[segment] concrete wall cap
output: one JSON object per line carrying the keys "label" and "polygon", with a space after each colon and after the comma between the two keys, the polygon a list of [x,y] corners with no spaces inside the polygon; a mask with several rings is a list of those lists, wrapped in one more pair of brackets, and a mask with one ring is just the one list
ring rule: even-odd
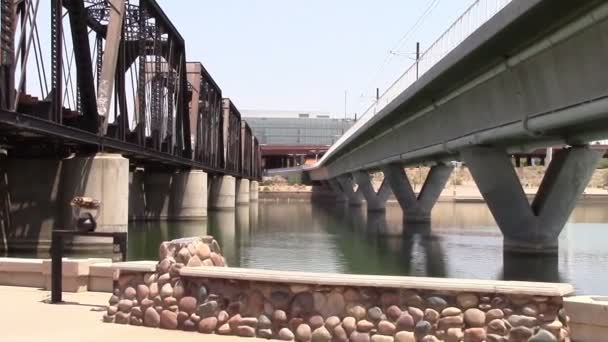
{"label": "concrete wall cap", "polygon": [[[62,270],[63,276],[89,276],[89,271],[90,265],[96,263],[101,260],[108,260],[106,259],[80,259],[62,258]],[[42,273],[45,275],[51,275],[52,259],[44,259],[42,267]]]}
{"label": "concrete wall cap", "polygon": [[601,326],[608,328],[608,315],[606,314],[608,311],[608,296],[575,296],[573,297],[564,298],[564,307],[567,314],[570,317],[572,322],[581,324]]}
{"label": "concrete wall cap", "polygon": [[155,261],[131,261],[129,262],[121,262],[112,264],[112,268],[116,270],[132,272],[156,272],[156,265],[159,263]]}
{"label": "concrete wall cap", "polygon": [[41,273],[43,268],[43,260],[41,259],[10,258],[0,258],[0,272],[28,272]]}
{"label": "concrete wall cap", "polygon": [[180,275],[186,277],[220,278],[225,279],[258,281],[276,283],[288,283],[339,286],[361,286],[442,291],[514,294],[523,294],[547,296],[563,296],[574,293],[574,288],[571,284],[510,281],[475,280],[459,279],[388,276],[319,273],[274,271],[270,270],[216,267],[203,267],[185,267],[180,270]]}
{"label": "concrete wall cap", "polygon": [[103,277],[107,277],[112,278],[113,274],[117,271],[113,266],[112,262],[105,262],[103,263],[97,263],[90,266],[90,268],[89,272],[90,276]]}

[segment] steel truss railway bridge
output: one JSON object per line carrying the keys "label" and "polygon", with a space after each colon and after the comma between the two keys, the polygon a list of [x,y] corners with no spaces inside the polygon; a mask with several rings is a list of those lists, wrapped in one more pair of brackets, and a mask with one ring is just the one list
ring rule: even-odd
{"label": "steel truss railway bridge", "polygon": [[68,202],[75,196],[93,197],[102,203],[95,214],[99,231],[126,231],[128,219],[155,220],[167,219],[190,220],[206,218],[207,207],[225,209],[257,199],[257,182],[261,176],[259,143],[231,100],[223,97],[221,89],[201,63],[186,60],[186,42],[155,0],[0,0],[0,122],[2,221],[2,249],[38,249],[47,247],[52,229],[74,227],[74,213]]}

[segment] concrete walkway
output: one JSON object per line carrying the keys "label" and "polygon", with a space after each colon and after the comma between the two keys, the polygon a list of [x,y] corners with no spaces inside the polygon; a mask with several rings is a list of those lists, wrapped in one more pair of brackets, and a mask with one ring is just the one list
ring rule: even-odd
{"label": "concrete walkway", "polygon": [[[50,292],[32,288],[0,286],[0,302],[2,306],[0,317],[1,341],[19,342],[24,341],[59,341],[66,342],[73,341],[77,342],[140,341],[152,342],[159,341],[177,341],[184,342],[204,340],[208,342],[225,342],[245,339],[230,336],[204,335],[197,333],[156,329],[104,323],[101,320],[109,297],[108,293],[91,292],[81,293],[64,293],[63,298],[66,304],[54,305],[46,303],[50,298]],[[248,341],[256,342],[267,341],[249,337]]]}

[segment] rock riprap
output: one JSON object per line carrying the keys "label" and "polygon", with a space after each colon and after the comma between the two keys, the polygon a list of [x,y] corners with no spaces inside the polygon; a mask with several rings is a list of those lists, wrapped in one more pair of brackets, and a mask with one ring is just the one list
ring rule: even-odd
{"label": "rock riprap", "polygon": [[210,235],[199,238],[182,239],[162,243],[159,250],[160,260],[154,273],[121,273],[102,321],[206,334],[215,334],[306,342],[406,342],[429,341],[465,342],[502,341],[528,342],[541,341],[569,341],[568,317],[563,313],[561,297],[553,297],[454,292],[441,293],[425,290],[369,287],[293,284],[197,277],[182,277],[179,271],[182,267],[196,267],[210,265],[221,267],[226,266],[219,244]]}

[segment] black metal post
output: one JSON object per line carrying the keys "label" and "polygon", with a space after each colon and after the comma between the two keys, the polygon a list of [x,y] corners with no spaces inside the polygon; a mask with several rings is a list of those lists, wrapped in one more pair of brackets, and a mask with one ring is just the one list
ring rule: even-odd
{"label": "black metal post", "polygon": [[[64,239],[66,235],[71,237],[78,236],[113,237],[113,246],[118,246],[119,251],[121,256],[120,261],[127,261],[127,241],[128,237],[127,233],[97,232],[72,231],[60,230],[56,230],[52,232],[51,253],[51,304],[62,303],[62,261],[64,249]],[[115,252],[114,247],[112,252]]]}
{"label": "black metal post", "polygon": [[419,77],[419,69],[420,51],[420,44],[418,41],[416,44],[416,79],[420,78]]}
{"label": "black metal post", "polygon": [[63,245],[63,235],[58,232],[52,232],[51,253],[52,258],[51,273],[51,303],[55,304],[62,302],[62,267]]}

